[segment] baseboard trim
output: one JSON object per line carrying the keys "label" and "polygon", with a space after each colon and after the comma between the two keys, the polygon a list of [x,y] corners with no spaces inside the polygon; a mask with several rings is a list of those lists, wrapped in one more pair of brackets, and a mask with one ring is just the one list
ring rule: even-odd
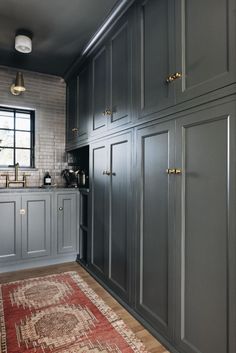
{"label": "baseboard trim", "polygon": [[76,259],[77,253],[73,253],[68,255],[68,254],[55,257],[48,258],[32,259],[33,258],[26,260],[20,260],[13,263],[4,264],[0,264],[0,273],[4,273],[9,272],[21,270],[47,266],[52,265],[75,261]]}

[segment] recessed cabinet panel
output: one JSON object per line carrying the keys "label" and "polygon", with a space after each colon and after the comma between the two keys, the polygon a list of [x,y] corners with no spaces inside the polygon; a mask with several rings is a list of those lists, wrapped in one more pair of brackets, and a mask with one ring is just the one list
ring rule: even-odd
{"label": "recessed cabinet panel", "polygon": [[130,171],[131,158],[129,137],[123,140],[119,138],[112,141],[110,145],[110,163],[111,167],[110,188],[110,249],[109,253],[110,255],[109,278],[117,288],[123,292],[123,295],[127,295],[129,274],[130,232],[129,224],[130,220],[130,202],[129,204],[130,196]]}
{"label": "recessed cabinet panel", "polygon": [[139,165],[141,169],[139,173],[140,179],[139,219],[140,225],[139,250],[138,258],[140,258],[138,276],[139,279],[137,308],[144,317],[154,325],[154,327],[166,335],[170,335],[171,315],[170,306],[172,282],[173,275],[171,271],[172,251],[171,244],[173,240],[172,236],[173,218],[172,219],[173,195],[173,188],[174,176],[166,173],[168,168],[173,168],[174,148],[174,123],[157,125],[139,130],[138,147]]}
{"label": "recessed cabinet panel", "polygon": [[177,56],[177,71],[182,71],[182,79],[175,83],[178,90],[177,95],[177,101],[180,101],[192,98],[229,84],[236,81],[235,72],[235,1],[227,0],[210,0],[206,1],[202,0],[198,1],[192,0],[178,0],[176,9],[177,27],[177,36],[176,40]]}
{"label": "recessed cabinet panel", "polygon": [[139,19],[140,33],[139,37],[140,42],[139,46],[140,50],[140,64],[141,74],[139,94],[140,94],[139,105],[140,115],[143,116],[157,111],[173,104],[173,86],[166,83],[166,78],[173,70],[173,65],[171,61],[174,57],[172,45],[172,34],[173,26],[171,21],[173,6],[171,5],[171,1],[163,0],[148,0],[140,2],[139,10]]}
{"label": "recessed cabinet panel", "polygon": [[[177,220],[181,220],[177,227],[178,233],[178,276],[178,299],[177,308],[179,308],[178,319],[178,336],[182,350],[191,353],[235,353],[235,346],[234,341],[235,333],[229,331],[229,327],[233,328],[233,322],[235,322],[235,298],[231,303],[233,282],[229,282],[231,272],[236,270],[231,267],[235,262],[229,262],[229,253],[235,233],[230,233],[232,224],[229,212],[229,208],[231,197],[231,182],[236,182],[230,179],[235,173],[231,157],[232,146],[235,146],[235,124],[232,117],[225,112],[221,115],[219,107],[212,111],[204,111],[177,121],[177,156],[178,162],[182,167],[183,174],[179,179],[178,195]],[[235,199],[233,193],[231,199]]]}
{"label": "recessed cabinet panel", "polygon": [[130,96],[131,76],[130,72],[131,44],[129,33],[128,23],[125,23],[119,30],[111,39],[110,61],[111,65],[110,72],[111,77],[110,78],[110,94],[111,108],[112,114],[110,124],[115,125],[114,123],[122,119],[122,123],[129,121],[130,109]]}
{"label": "recessed cabinet panel", "polygon": [[57,225],[58,247],[58,253],[64,253],[76,251],[77,235],[77,219],[76,194],[71,194],[59,194],[57,198]]}
{"label": "recessed cabinet panel", "polygon": [[79,138],[85,137],[87,137],[83,135],[86,135],[90,129],[89,122],[89,117],[90,119],[89,113],[90,113],[89,109],[90,105],[90,67],[88,63],[85,68],[79,73],[78,80],[78,103],[79,101],[78,114],[79,118],[78,129]]}
{"label": "recessed cabinet panel", "polygon": [[78,90],[77,83],[78,85],[77,78],[78,77],[74,77],[68,82],[67,87],[67,94],[66,92],[67,98],[66,96],[67,102],[67,113],[66,130],[66,134],[67,144],[75,142],[77,138],[78,134],[78,113],[77,115],[78,109],[78,102],[77,98]]}
{"label": "recessed cabinet panel", "polygon": [[103,114],[107,107],[107,51],[104,46],[97,54],[93,59],[92,63],[93,69],[93,91],[92,95],[93,99],[93,130],[101,129],[106,126],[107,122],[106,119],[108,118]]}
{"label": "recessed cabinet panel", "polygon": [[91,158],[92,166],[92,177],[91,181],[92,193],[91,192],[92,198],[92,235],[92,264],[99,272],[103,274],[107,270],[105,267],[105,250],[107,246],[108,242],[105,224],[106,220],[105,218],[106,216],[105,212],[106,208],[106,187],[107,177],[104,173],[106,169],[107,164],[107,153],[105,145],[100,145],[92,147],[92,154]]}
{"label": "recessed cabinet panel", "polygon": [[11,195],[5,196],[0,195],[0,262],[19,258],[21,254],[21,227],[20,204],[20,198],[16,196],[12,197]]}
{"label": "recessed cabinet panel", "polygon": [[50,254],[51,230],[51,199],[49,195],[41,195],[37,196],[36,195],[32,196],[22,196],[22,207],[25,211],[25,213],[22,217],[22,257],[25,258],[32,257],[45,256]]}

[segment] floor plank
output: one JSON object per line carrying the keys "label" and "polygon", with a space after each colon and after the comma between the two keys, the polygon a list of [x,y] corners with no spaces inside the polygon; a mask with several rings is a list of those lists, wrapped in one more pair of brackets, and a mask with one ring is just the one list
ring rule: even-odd
{"label": "floor plank", "polygon": [[75,271],[79,273],[79,274],[96,293],[101,296],[106,303],[114,310],[143,342],[149,351],[151,353],[169,353],[136,319],[134,319],[130,313],[126,310],[91,276],[77,263],[64,263],[66,264],[55,265],[13,272],[0,274],[0,283],[4,283],[14,281],[35,277],[42,276],[64,272],[69,271]]}

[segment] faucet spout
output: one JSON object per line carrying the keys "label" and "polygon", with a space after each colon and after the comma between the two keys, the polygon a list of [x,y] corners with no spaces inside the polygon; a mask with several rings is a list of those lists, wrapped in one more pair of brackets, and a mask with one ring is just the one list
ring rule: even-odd
{"label": "faucet spout", "polygon": [[18,181],[18,175],[19,167],[19,163],[16,163],[14,167],[15,167],[15,181]]}

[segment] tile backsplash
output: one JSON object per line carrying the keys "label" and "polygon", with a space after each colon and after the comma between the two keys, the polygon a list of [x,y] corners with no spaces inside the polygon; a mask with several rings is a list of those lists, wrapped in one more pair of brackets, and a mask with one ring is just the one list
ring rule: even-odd
{"label": "tile backsplash", "polygon": [[[27,178],[27,186],[38,186],[42,185],[45,172],[48,170],[52,178],[52,183],[60,186],[64,185],[64,181],[61,176],[61,171],[67,167],[65,148],[66,105],[66,85],[63,79],[59,77],[48,75],[27,71],[22,71],[24,76],[26,91],[19,96],[13,96],[10,92],[10,87],[14,80],[16,75],[17,69],[0,66],[0,106],[8,106],[35,110],[35,169],[25,170],[19,170],[19,179],[25,171],[31,176]],[[12,179],[14,175],[13,167],[6,170],[0,170],[0,174],[9,173]],[[0,187],[5,186],[5,177],[0,176]]]}

